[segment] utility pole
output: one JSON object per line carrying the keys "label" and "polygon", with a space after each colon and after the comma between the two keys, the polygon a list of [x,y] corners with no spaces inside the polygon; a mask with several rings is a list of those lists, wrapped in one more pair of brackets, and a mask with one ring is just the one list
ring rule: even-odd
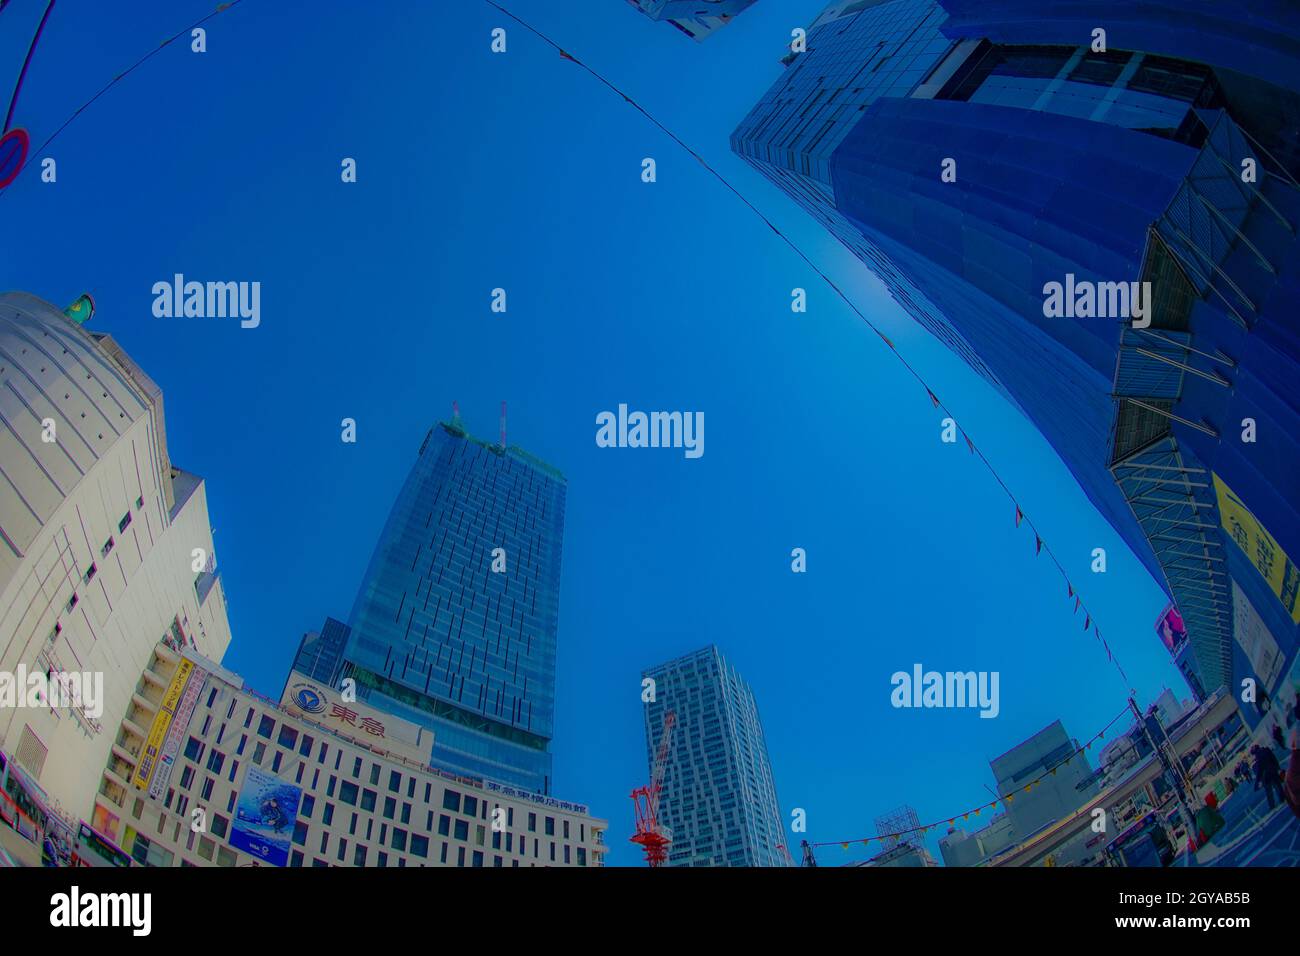
{"label": "utility pole", "polygon": [[[1131,696],[1128,701],[1138,725],[1164,770],[1166,778],[1173,789],[1181,810],[1189,840],[1194,845],[1196,838],[1194,815],[1189,802],[1187,790],[1190,784],[1182,770],[1180,762],[1175,770],[1161,740],[1156,739],[1147,721],[1138,708],[1135,699]],[[1161,736],[1164,742],[1168,742],[1168,738],[1161,725]]]}
{"label": "utility pole", "polygon": [[802,853],[802,858],[801,867],[817,867],[817,863],[813,852],[813,848],[806,839],[801,841]]}

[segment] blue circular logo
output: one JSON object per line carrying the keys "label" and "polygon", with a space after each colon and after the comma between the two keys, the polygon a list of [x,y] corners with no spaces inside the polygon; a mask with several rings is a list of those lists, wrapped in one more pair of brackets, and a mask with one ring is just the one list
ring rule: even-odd
{"label": "blue circular logo", "polygon": [[308,686],[301,686],[295,690],[294,699],[297,704],[303,711],[314,714],[323,712],[325,708],[325,702],[322,696],[314,689]]}

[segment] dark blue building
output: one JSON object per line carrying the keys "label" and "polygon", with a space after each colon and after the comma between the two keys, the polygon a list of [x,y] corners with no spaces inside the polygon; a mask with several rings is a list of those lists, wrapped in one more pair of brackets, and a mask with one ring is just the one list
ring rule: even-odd
{"label": "dark blue building", "polygon": [[[1144,0],[862,0],[831,4],[809,30],[808,51],[790,60],[784,74],[732,135],[732,148],[817,215],[881,276],[907,311],[954,349],[1037,424],[1093,502],[1175,600],[1184,618],[1206,691],[1251,677],[1276,696],[1297,648],[1300,522],[1294,498],[1300,466],[1300,323],[1295,314],[1300,214],[1300,8],[1290,4]],[[1048,306],[1053,286],[1088,293],[1064,315]]]}
{"label": "dark blue building", "polygon": [[560,472],[515,447],[504,449],[470,437],[457,420],[432,427],[383,529],[349,619],[350,630],[340,676],[356,680],[358,699],[434,730],[431,765],[543,793],[550,793],[556,650],[562,536],[566,483]]}
{"label": "dark blue building", "polygon": [[304,634],[290,669],[326,685],[332,684],[336,678],[343,659],[343,651],[351,630],[344,624],[332,618],[327,617],[320,631]]}

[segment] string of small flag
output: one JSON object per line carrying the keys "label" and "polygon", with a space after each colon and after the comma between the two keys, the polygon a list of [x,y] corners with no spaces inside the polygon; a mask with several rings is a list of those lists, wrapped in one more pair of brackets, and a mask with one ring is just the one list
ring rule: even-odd
{"label": "string of small flag", "polygon": [[1050,776],[1055,776],[1060,768],[1067,766],[1081,754],[1089,750],[1118,721],[1127,715],[1132,715],[1132,710],[1127,706],[1091,738],[1023,787],[987,803],[981,804],[966,811],[937,821],[872,837],[809,843],[813,848],[839,845],[844,851],[857,844],[868,846],[873,842],[883,844],[897,844],[903,836],[915,833],[923,836],[931,830],[941,826],[953,827],[959,820],[964,821],[973,816],[978,818],[983,811],[997,808],[999,804],[1008,809],[1017,796],[1029,792]]}
{"label": "string of small flag", "polygon": [[695,160],[739,200],[792,250],[802,261],[826,283],[836,294],[883,342],[898,361],[925,391],[935,408],[943,412],[961,433],[970,452],[984,465],[1007,496],[1014,508],[1016,528],[1025,525],[1034,533],[1036,557],[1045,554],[1056,568],[1067,588],[1067,600],[1073,599],[1075,617],[1083,610],[1085,634],[1091,631],[1122,680],[1128,693],[1135,693],[1119,660],[1103,636],[1092,611],[1087,607],[1064,567],[1033,522],[1025,513],[1015,495],[996,469],[918,371],[897,348],[893,342],[809,256],[746,196],[702,156],[623,90],[596,70],[579,59],[547,35],[493,0],[483,1],[511,19],[558,52],[562,58],[580,67],[628,103]]}
{"label": "string of small flag", "polygon": [[[735,186],[702,156],[624,91],[600,73],[567,51],[548,36],[493,0],[483,1],[511,19],[558,52],[562,58],[577,65],[624,100],[692,157],[766,225],[878,336],[904,368],[925,390],[935,408],[944,412],[961,433],[971,454],[980,460],[1009,498],[1015,509],[1015,521],[1017,528],[1023,523],[1034,533],[1036,556],[1045,553],[1061,575],[1067,587],[1067,595],[1074,600],[1074,614],[1084,611],[1084,632],[1091,630],[1127,687],[1130,683],[1118,659],[1102,635],[1093,613],[1086,606],[1063,566],[1034,523],[1025,514],[1014,494],[996,469],[918,371],[896,347],[892,341],[806,253]],[[88,107],[169,44],[219,14],[239,4],[242,0],[219,3],[215,10],[174,34],[111,80],[93,96],[76,109],[63,124],[54,131],[24,164],[24,169],[38,156]],[[9,190],[0,190],[1,198]]]}

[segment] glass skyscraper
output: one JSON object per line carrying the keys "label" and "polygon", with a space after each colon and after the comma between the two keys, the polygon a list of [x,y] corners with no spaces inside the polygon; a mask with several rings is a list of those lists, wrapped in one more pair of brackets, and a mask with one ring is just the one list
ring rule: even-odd
{"label": "glass skyscraper", "polygon": [[652,771],[666,713],[675,711],[676,722],[659,805],[659,818],[673,833],[665,866],[787,866],[786,845],[775,785],[756,701],[747,683],[713,645],[644,671],[642,677],[655,680],[655,700],[646,704],[645,722],[648,763]]}
{"label": "glass skyscraper", "polygon": [[382,531],[352,610],[340,678],[354,678],[360,700],[434,730],[431,765],[541,793],[551,791],[551,760],[561,547],[567,481],[557,470],[514,446],[504,449],[469,436],[457,419],[431,428]]}
{"label": "glass skyscraper", "polygon": [[347,626],[333,618],[327,617],[320,631],[304,633],[290,670],[327,685],[333,683],[342,660],[342,654],[350,632]]}
{"label": "glass skyscraper", "polygon": [[[1300,325],[1294,311],[1300,267],[1300,143],[1300,7],[1275,0],[1239,7],[1157,0],[841,0],[828,6],[809,29],[806,51],[786,58],[786,71],[732,134],[732,149],[812,212],[879,276],[909,313],[962,357],[1039,427],[1097,508],[1179,606],[1207,692],[1250,676],[1272,693],[1300,643],[1300,510],[1292,490],[1300,464]],[[1044,298],[1050,283],[1113,290],[1149,281],[1148,325],[1140,328],[1131,314],[1049,315]],[[1268,429],[1268,439],[1242,440],[1247,421]]]}

